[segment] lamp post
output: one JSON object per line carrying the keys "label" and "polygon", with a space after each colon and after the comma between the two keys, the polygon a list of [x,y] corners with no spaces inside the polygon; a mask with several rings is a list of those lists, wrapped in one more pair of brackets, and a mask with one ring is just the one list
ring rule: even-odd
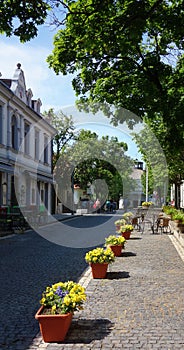
{"label": "lamp post", "polygon": [[148,201],[148,192],[149,188],[148,190],[149,180],[149,174],[148,167],[146,164],[146,201]]}
{"label": "lamp post", "polygon": [[74,214],[74,171],[73,169],[71,177],[71,181],[72,195],[72,212],[71,212],[73,216]]}

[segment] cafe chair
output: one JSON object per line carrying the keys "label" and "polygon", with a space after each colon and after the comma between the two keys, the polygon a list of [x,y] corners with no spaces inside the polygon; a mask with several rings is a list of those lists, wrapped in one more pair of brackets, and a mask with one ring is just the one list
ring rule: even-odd
{"label": "cafe chair", "polygon": [[171,233],[170,223],[170,219],[168,218],[161,217],[157,219],[157,230],[159,234],[159,230],[161,234],[164,233]]}

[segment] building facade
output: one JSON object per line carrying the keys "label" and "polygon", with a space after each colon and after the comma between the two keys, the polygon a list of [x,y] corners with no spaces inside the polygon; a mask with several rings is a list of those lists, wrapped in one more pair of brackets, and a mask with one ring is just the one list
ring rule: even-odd
{"label": "building facade", "polygon": [[34,100],[32,91],[26,88],[24,73],[20,64],[18,64],[12,79],[6,79],[0,78],[0,207],[5,206],[42,207],[51,212],[51,198],[53,178],[52,171],[52,139],[56,131],[51,125],[49,120],[41,115],[40,110],[42,104],[40,99]]}
{"label": "building facade", "polygon": [[135,208],[141,205],[141,204],[145,199],[145,195],[143,192],[143,188],[141,180],[141,178],[144,172],[143,167],[143,162],[141,162],[137,161],[131,175],[129,176],[134,180],[135,184],[134,189],[129,193],[128,197],[130,204],[128,205],[132,208]]}

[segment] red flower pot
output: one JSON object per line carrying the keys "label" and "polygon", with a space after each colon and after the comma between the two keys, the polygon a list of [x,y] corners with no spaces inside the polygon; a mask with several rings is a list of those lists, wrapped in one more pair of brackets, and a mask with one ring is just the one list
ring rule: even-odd
{"label": "red flower pot", "polygon": [[110,248],[113,252],[116,257],[121,256],[122,249],[122,245],[109,245]]}
{"label": "red flower pot", "polygon": [[37,312],[35,316],[35,317],[39,322],[40,330],[42,337],[45,342],[59,342],[64,340],[68,331],[72,321],[73,313],[70,313],[58,315],[46,315],[42,313],[44,306],[41,306],[39,310]]}
{"label": "red flower pot", "polygon": [[95,279],[99,279],[107,277],[106,276],[108,267],[108,263],[90,263],[92,273],[92,277]]}
{"label": "red flower pot", "polygon": [[125,231],[127,232],[122,232],[121,234],[126,240],[130,239],[131,231]]}

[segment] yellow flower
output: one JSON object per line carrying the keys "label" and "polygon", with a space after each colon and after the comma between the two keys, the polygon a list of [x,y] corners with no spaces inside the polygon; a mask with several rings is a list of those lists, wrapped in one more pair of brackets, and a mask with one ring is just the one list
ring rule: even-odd
{"label": "yellow flower", "polygon": [[40,304],[44,305],[43,304],[45,303],[46,299],[44,298],[43,297],[40,301]]}
{"label": "yellow flower", "polygon": [[58,288],[59,287],[63,288],[64,287],[64,283],[63,282],[59,282],[57,283],[52,285],[52,288],[55,292]]}
{"label": "yellow flower", "polygon": [[46,297],[51,297],[55,294],[51,291],[48,293],[46,293]]}
{"label": "yellow flower", "polygon": [[69,296],[67,294],[64,298],[64,302],[66,306],[69,306],[71,302],[71,300]]}
{"label": "yellow flower", "polygon": [[56,305],[53,305],[52,308],[52,312],[55,313],[56,309]]}

